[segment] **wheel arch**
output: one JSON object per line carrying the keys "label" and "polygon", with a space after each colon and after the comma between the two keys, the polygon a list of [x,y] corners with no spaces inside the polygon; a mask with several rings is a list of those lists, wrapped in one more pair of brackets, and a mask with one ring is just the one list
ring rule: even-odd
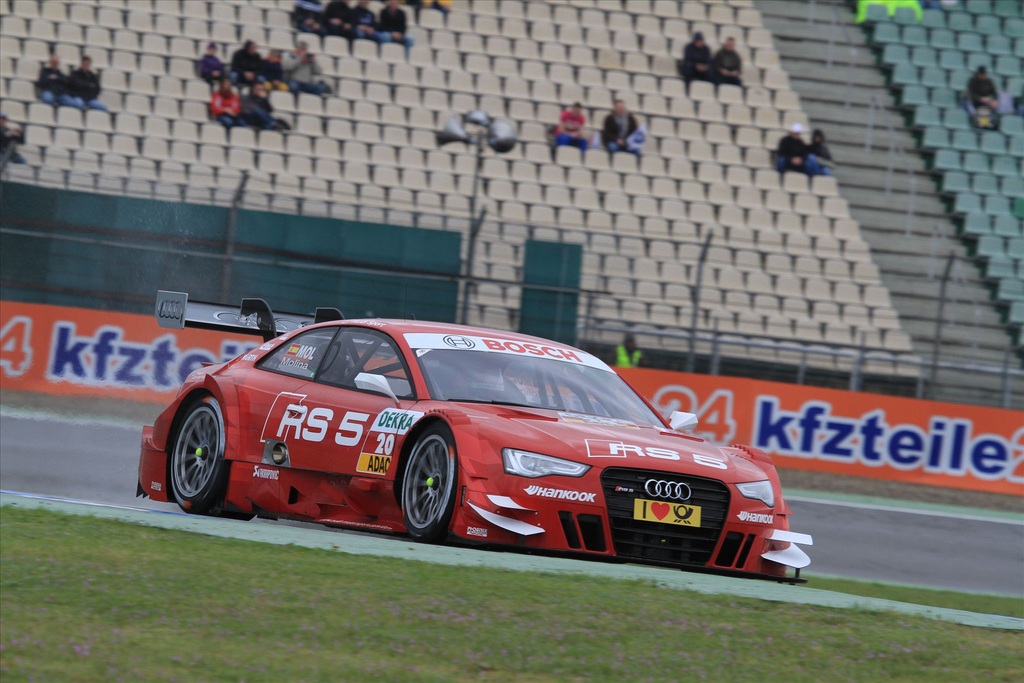
{"label": "wheel arch", "polygon": [[454,439],[455,432],[451,425],[439,415],[428,415],[415,424],[405,438],[399,456],[392,492],[397,504],[401,507],[401,489],[409,457],[414,446],[424,431],[437,424],[443,424],[452,434]]}

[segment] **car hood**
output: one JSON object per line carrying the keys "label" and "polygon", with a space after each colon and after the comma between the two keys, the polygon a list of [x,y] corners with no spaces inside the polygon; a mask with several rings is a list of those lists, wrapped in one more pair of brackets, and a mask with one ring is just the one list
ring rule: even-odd
{"label": "car hood", "polygon": [[[732,483],[762,480],[769,476],[757,464],[698,438],[663,427],[644,426],[582,414],[514,407],[473,404],[456,404],[476,427],[479,437],[488,442],[498,451],[506,447],[521,449],[583,463],[597,468],[620,467],[702,476]],[[725,464],[724,468],[701,464],[702,455],[705,462],[719,461]],[[452,404],[447,402],[446,406],[450,411]]]}

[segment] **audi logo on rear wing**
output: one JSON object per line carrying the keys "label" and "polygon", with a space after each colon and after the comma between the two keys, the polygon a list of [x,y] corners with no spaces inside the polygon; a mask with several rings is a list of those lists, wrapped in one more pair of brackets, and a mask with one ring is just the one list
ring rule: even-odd
{"label": "audi logo on rear wing", "polygon": [[188,298],[188,293],[160,290],[157,295],[155,313],[159,326],[180,329],[185,328],[185,315]]}

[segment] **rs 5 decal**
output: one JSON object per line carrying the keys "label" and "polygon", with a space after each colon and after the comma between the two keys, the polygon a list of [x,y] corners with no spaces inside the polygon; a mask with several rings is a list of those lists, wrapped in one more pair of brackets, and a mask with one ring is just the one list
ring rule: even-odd
{"label": "rs 5 decal", "polygon": [[[624,459],[631,456],[669,460],[675,461],[680,460],[680,452],[671,449],[627,444],[621,441],[586,439],[587,453],[589,458],[620,458]],[[691,452],[690,456],[696,464],[716,469],[727,469],[726,461],[717,457]]]}
{"label": "rs 5 decal", "polygon": [[261,442],[265,442],[268,438],[286,442],[290,439],[318,443],[323,442],[333,427],[333,442],[340,446],[356,446],[361,442],[364,432],[364,423],[370,419],[370,414],[352,411],[346,412],[335,423],[335,413],[333,409],[325,407],[310,407],[302,404],[307,396],[283,391],[276,397],[261,434]]}

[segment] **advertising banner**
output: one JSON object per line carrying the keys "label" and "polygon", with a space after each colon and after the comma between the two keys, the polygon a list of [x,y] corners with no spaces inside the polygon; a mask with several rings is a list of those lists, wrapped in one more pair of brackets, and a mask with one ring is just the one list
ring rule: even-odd
{"label": "advertising banner", "polygon": [[259,337],[202,330],[160,328],[153,316],[5,301],[0,303],[0,377],[3,389],[39,392],[57,395],[106,397],[167,404],[173,397],[185,377],[202,364],[228,360],[261,344]]}
{"label": "advertising banner", "polygon": [[696,413],[700,420],[696,433],[717,444],[746,443],[771,454],[778,467],[808,470],[1024,496],[1024,412],[930,401],[730,377],[642,369],[620,369],[620,374],[664,415],[676,410]]}

